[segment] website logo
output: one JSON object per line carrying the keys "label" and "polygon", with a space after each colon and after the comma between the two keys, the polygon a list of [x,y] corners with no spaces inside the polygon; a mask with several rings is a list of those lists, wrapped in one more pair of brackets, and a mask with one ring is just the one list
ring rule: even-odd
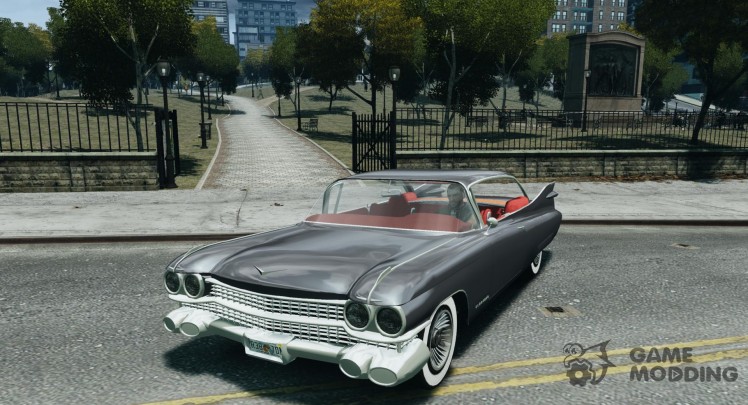
{"label": "website logo", "polygon": [[608,359],[606,347],[610,340],[584,348],[580,343],[568,343],[564,346],[563,350],[566,355],[563,364],[566,369],[570,384],[574,386],[582,387],[589,383],[593,385],[599,384],[604,378],[609,367],[616,367]]}

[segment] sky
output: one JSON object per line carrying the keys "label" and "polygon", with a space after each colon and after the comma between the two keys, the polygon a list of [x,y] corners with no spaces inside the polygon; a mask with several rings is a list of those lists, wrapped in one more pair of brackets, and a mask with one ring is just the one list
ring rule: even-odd
{"label": "sky", "polygon": [[[7,18],[14,22],[21,22],[26,25],[33,23],[45,28],[48,20],[47,7],[59,7],[59,0],[0,0],[0,17]],[[299,21],[308,21],[309,12],[314,5],[314,0],[296,0],[296,7]],[[229,10],[231,14],[237,7],[237,0],[229,0]]]}

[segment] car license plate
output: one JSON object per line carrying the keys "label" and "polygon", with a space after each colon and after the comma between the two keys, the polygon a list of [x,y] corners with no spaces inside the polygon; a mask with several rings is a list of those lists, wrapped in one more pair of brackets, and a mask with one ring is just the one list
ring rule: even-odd
{"label": "car license plate", "polygon": [[251,351],[267,355],[278,358],[282,358],[282,344],[272,344],[259,341],[251,339],[248,339],[248,346]]}

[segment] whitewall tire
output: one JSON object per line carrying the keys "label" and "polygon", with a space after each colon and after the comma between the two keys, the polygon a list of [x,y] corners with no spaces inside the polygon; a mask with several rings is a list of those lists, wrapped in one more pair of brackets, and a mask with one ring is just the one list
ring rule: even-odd
{"label": "whitewall tire", "polygon": [[430,358],[422,370],[419,376],[422,383],[429,387],[435,387],[442,382],[449,370],[455,348],[458,320],[456,306],[453,299],[450,297],[439,305],[432,316],[431,321],[429,325],[424,332],[424,340],[430,352]]}
{"label": "whitewall tire", "polygon": [[531,272],[532,276],[537,275],[540,270],[542,262],[543,252],[544,251],[540,251],[534,258],[532,262],[530,263],[529,268]]}

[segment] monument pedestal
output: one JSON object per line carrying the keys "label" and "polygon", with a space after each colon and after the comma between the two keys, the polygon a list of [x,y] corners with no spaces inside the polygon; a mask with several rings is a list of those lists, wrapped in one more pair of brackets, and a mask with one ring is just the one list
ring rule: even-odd
{"label": "monument pedestal", "polygon": [[[564,112],[584,111],[585,93],[587,98],[587,111],[641,111],[642,99],[641,92],[645,42],[643,38],[624,31],[609,31],[601,33],[586,33],[569,37],[569,62],[566,78],[566,89],[563,102]],[[585,77],[585,70],[589,70],[589,78]]]}

